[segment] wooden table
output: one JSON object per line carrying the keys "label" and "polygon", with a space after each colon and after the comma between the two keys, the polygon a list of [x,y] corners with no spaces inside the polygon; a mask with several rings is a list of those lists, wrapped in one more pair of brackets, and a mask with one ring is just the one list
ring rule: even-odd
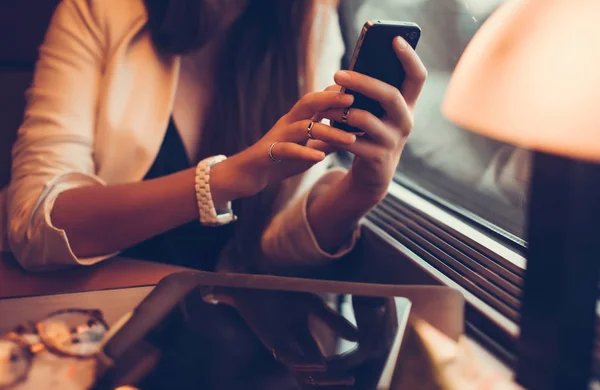
{"label": "wooden table", "polygon": [[[59,308],[97,308],[103,311],[108,321],[112,322],[137,305],[153,288],[165,276],[187,269],[168,265],[121,258],[115,258],[90,267],[82,267],[46,273],[29,273],[20,268],[11,256],[5,255],[0,260],[0,332],[25,320],[36,320]],[[443,328],[448,324],[448,329],[444,332],[455,337],[462,332],[462,316],[464,305],[461,297],[450,300],[451,304],[446,305],[448,290],[440,286],[401,286],[388,284],[378,286],[384,290],[394,291],[402,296],[408,297],[413,302],[413,311],[431,323]],[[304,291],[309,285],[321,292],[328,292],[331,283],[341,283],[322,280],[310,280],[269,276],[222,274],[209,274],[199,276],[211,284],[233,286]],[[365,295],[377,285],[361,283]]]}
{"label": "wooden table", "polygon": [[113,323],[119,318],[138,304],[164,276],[186,269],[180,267],[121,258],[115,258],[90,267],[81,267],[53,272],[33,273],[23,270],[9,253],[0,253],[0,333],[7,330],[24,321],[36,320],[55,310],[63,308],[94,308],[102,310],[108,323]]}
{"label": "wooden table", "polygon": [[[55,310],[63,308],[94,308],[102,310],[107,321],[111,325],[141,302],[154,288],[157,283],[166,276],[186,269],[180,267],[121,258],[115,258],[90,267],[82,267],[53,272],[35,273],[24,271],[10,254],[0,252],[0,334],[25,321],[36,320]],[[447,295],[447,291],[438,291],[439,287],[434,286],[422,287],[423,291],[406,286],[410,293],[406,294],[413,303],[413,311],[436,326],[450,337],[455,338],[462,333],[462,312],[464,305],[459,299],[449,305],[439,303],[444,300],[440,293]],[[278,279],[269,278],[267,283],[260,277],[245,278],[238,276],[221,276],[231,285],[252,287],[252,283],[262,287],[293,289],[303,282],[297,279]],[[403,272],[389,272],[376,277],[368,276],[365,269],[359,268],[357,271],[360,277],[350,279],[364,279],[368,282],[402,284],[403,280],[397,280],[392,278],[402,278],[412,270],[402,269]],[[511,377],[511,371],[476,344],[471,343],[478,360],[487,364],[506,377]],[[387,256],[368,256],[379,260],[382,269],[393,269],[394,264],[386,262]],[[313,281],[313,286],[320,286],[325,292],[324,281]],[[371,260],[369,269],[373,269]],[[365,285],[366,292],[370,287]]]}
{"label": "wooden table", "polygon": [[10,298],[82,292],[132,287],[151,286],[155,285],[165,276],[175,272],[185,270],[185,268],[164,264],[147,262],[123,258],[114,258],[93,266],[68,269],[50,272],[36,273],[29,272],[22,269],[11,254],[0,252],[0,300]]}
{"label": "wooden table", "polygon": [[125,314],[132,310],[151,292],[154,286],[136,287],[62,294],[0,299],[0,334],[13,329],[16,325],[38,320],[59,309],[72,308],[95,309],[101,310],[108,324],[112,325]]}

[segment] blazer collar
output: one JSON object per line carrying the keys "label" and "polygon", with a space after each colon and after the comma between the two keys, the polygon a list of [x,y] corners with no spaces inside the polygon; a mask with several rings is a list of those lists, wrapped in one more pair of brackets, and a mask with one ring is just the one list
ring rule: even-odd
{"label": "blazer collar", "polygon": [[139,6],[131,10],[137,14],[107,62],[100,94],[95,147],[96,161],[98,176],[109,183],[131,182],[142,180],[158,153],[164,137],[172,111],[179,76],[180,56],[162,54],[154,47],[147,25],[147,13],[141,0],[127,3],[135,3]]}

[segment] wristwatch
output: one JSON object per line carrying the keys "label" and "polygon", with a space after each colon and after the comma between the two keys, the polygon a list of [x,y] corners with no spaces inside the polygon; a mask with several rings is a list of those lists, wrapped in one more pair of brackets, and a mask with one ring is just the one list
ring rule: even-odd
{"label": "wristwatch", "polygon": [[195,184],[196,196],[199,212],[199,218],[202,225],[209,226],[221,226],[232,222],[237,219],[233,212],[231,202],[228,202],[226,206],[223,210],[217,210],[214,205],[212,198],[210,187],[210,173],[212,166],[225,160],[227,156],[221,155],[209,157],[199,162],[196,168]]}

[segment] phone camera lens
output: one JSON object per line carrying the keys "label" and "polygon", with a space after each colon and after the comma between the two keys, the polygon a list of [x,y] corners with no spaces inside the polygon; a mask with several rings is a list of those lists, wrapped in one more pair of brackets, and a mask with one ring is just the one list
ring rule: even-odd
{"label": "phone camera lens", "polygon": [[418,35],[418,33],[413,31],[413,32],[410,33],[410,39],[416,39]]}

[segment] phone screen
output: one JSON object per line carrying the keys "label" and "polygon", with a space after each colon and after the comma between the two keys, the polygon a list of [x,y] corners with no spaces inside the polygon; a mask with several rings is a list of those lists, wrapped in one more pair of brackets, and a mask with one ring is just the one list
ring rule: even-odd
{"label": "phone screen", "polygon": [[[351,63],[350,70],[375,78],[400,89],[405,79],[405,72],[392,46],[394,38],[401,36],[415,49],[421,35],[421,30],[416,24],[399,22],[376,21],[366,23],[357,43]],[[345,90],[344,92],[354,95],[355,99],[351,108],[366,110],[378,117],[382,117],[385,112],[380,103],[352,90]],[[347,131],[360,133],[362,131],[346,124],[334,121],[334,126]]]}
{"label": "phone screen", "polygon": [[144,339],[158,351],[159,358],[153,368],[136,385],[141,390],[166,389],[251,389],[272,390],[316,388],[389,389],[400,345],[408,320],[410,301],[399,297],[372,297],[333,293],[319,294],[288,291],[225,287],[198,287],[189,294]]}

